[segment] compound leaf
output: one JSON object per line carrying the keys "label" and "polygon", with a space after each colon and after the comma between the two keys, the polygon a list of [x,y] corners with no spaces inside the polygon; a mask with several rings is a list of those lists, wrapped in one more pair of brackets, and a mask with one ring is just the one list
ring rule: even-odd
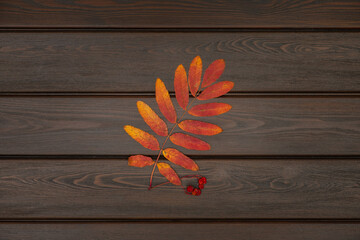
{"label": "compound leaf", "polygon": [[223,82],[219,82],[213,85],[212,85],[201,92],[201,93],[197,98],[197,99],[202,100],[206,100],[218,97],[223,95],[227,93],[234,87],[234,83],[230,81],[221,81]]}
{"label": "compound leaf", "polygon": [[190,170],[194,171],[198,171],[199,169],[198,165],[191,159],[176,149],[172,148],[168,148],[164,150],[163,149],[163,154],[166,159],[175,164]]}
{"label": "compound leaf", "polygon": [[171,100],[170,97],[169,93],[165,85],[162,80],[158,78],[156,82],[155,90],[156,94],[156,100],[158,104],[160,110],[165,117],[169,122],[174,123],[176,122],[176,112]]}
{"label": "compound leaf", "polygon": [[209,123],[195,120],[185,120],[181,122],[180,122],[178,126],[183,130],[190,133],[201,135],[205,135],[210,136],[218,134],[222,132],[222,128],[214,124]]}
{"label": "compound leaf", "polygon": [[139,167],[143,168],[141,167],[149,166],[154,164],[154,162],[151,157],[149,157],[142,155],[133,155],[135,156],[130,156],[128,159],[128,165],[130,166]]}
{"label": "compound leaf", "polygon": [[149,127],[156,133],[161,136],[166,136],[168,135],[168,131],[166,123],[151,109],[151,107],[142,101],[138,101],[137,104],[138,110],[140,114]]}
{"label": "compound leaf", "polygon": [[134,127],[130,125],[126,125],[125,124],[124,129],[131,137],[142,145],[142,146],[151,150],[158,150],[160,149],[159,144],[156,138],[152,135],[138,128]]}
{"label": "compound leaf", "polygon": [[193,150],[210,150],[210,145],[204,141],[195,137],[182,133],[175,133],[170,136],[170,138],[171,142],[182,147]]}
{"label": "compound leaf", "polygon": [[187,78],[185,68],[184,69],[183,65],[179,65],[175,72],[174,85],[175,93],[178,104],[185,110],[189,102],[189,92]]}
{"label": "compound leaf", "polygon": [[181,181],[177,174],[176,173],[171,167],[169,164],[165,163],[157,163],[157,167],[158,167],[160,173],[168,179],[169,181],[170,182],[175,185],[181,185]]}
{"label": "compound leaf", "polygon": [[188,113],[194,116],[204,117],[205,116],[214,116],[222,114],[228,112],[232,107],[231,105],[224,103],[204,103],[206,104],[202,104],[196,105],[189,110]]}

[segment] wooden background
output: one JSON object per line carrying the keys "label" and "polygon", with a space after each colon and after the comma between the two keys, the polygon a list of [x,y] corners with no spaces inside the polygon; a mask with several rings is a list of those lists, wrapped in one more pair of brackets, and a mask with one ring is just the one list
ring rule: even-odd
{"label": "wooden background", "polygon": [[[76,1],[34,0],[0,1],[0,240],[27,239],[231,239],[360,240],[360,2],[356,0],[247,1],[243,0],[155,1],[80,0]],[[207,119],[223,127],[224,133],[204,139],[214,147],[208,152],[185,151],[196,160],[209,182],[201,197],[186,196],[178,187],[166,186],[147,192],[149,170],[127,167],[127,157],[131,154],[155,154],[139,146],[124,133],[122,126],[129,123],[150,131],[137,112],[136,101],[142,99],[159,112],[154,99],[154,85],[157,77],[163,79],[169,90],[173,90],[174,70],[182,63],[187,70],[192,59],[199,54],[206,66],[219,57],[225,59],[227,67],[221,79],[235,81],[234,91],[219,100],[232,104],[230,113]],[[157,172],[155,182],[164,180]],[[188,173],[177,167],[179,174]]]}

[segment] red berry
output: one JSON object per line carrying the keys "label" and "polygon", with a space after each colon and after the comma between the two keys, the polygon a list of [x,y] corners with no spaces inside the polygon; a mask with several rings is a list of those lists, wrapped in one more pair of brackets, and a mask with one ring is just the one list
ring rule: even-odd
{"label": "red berry", "polygon": [[207,179],[205,177],[201,177],[198,181],[199,184],[206,184],[207,183]]}
{"label": "red berry", "polygon": [[190,185],[188,186],[187,187],[187,192],[192,193],[194,191],[194,187]]}
{"label": "red berry", "polygon": [[204,184],[199,184],[199,189],[203,189],[204,188]]}
{"label": "red berry", "polygon": [[196,188],[192,191],[192,195],[199,196],[201,194],[201,190],[197,188]]}

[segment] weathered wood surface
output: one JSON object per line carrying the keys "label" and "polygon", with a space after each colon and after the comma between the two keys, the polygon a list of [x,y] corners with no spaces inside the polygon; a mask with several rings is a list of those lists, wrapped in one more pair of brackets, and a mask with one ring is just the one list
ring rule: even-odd
{"label": "weathered wood surface", "polygon": [[259,1],[235,0],[217,1],[213,0],[185,1],[133,1],[96,0],[60,1],[48,0],[44,1],[34,0],[14,0],[10,1],[1,1],[0,6],[0,22],[2,27],[55,27],[62,28],[66,27],[81,28],[87,27],[94,28],[215,28],[315,28],[349,28],[360,27],[360,5],[358,0],[341,0],[310,1],[303,0],[299,1],[287,1],[273,0]]}
{"label": "weathered wood surface", "polygon": [[35,223],[8,223],[0,224],[0,236],[2,240],[54,240],[73,239],[76,235],[76,239],[89,240],[101,239],[112,240],[124,239],[133,240],[154,239],[165,240],[201,239],[214,240],[240,239],[253,240],[277,240],[287,238],[294,240],[314,239],[319,240],[356,240],[360,238],[360,226],[356,223],[320,223],[316,224],[300,223],[213,223],[167,223],[163,224],[151,223],[56,223],[45,223],[41,224]]}
{"label": "weathered wood surface", "polygon": [[[228,113],[215,117],[192,117],[186,114],[184,119],[198,119],[217,124],[223,128],[223,133],[213,136],[201,136],[200,138],[210,143],[213,149],[207,151],[200,151],[180,149],[189,154],[200,155],[360,155],[360,98],[354,97],[310,97],[267,97],[221,98],[216,101],[230,103],[233,107]],[[4,97],[0,98],[0,155],[63,155],[68,154],[79,155],[125,155],[142,153],[154,155],[158,152],[146,149],[129,137],[123,129],[123,125],[130,124],[152,133],[139,114],[136,105],[136,101],[142,100],[148,103],[161,116],[155,101],[154,97],[147,98],[95,97]],[[158,137],[161,144],[165,137]],[[178,105],[173,98],[174,105]],[[182,112],[178,108],[178,115]]]}
{"label": "weathered wood surface", "polygon": [[253,32],[231,33],[141,33],[100,32],[54,33],[45,32],[41,33],[1,33],[0,60],[0,92],[154,92],[154,81],[159,76],[172,90],[175,68],[182,63],[188,71],[191,60],[197,55],[201,56],[206,67],[214,60],[220,58],[225,59],[227,67],[221,79],[235,81],[234,92],[360,92],[360,33],[342,33],[338,32],[306,33]]}
{"label": "weathered wood surface", "polygon": [[[1,160],[0,177],[0,219],[54,219],[58,218],[75,219],[184,219],[232,219],[324,219],[328,218],[343,219],[360,219],[359,197],[360,193],[360,160],[313,160],[309,159],[269,160],[240,159],[228,160],[197,160],[201,175],[208,177],[208,183],[201,196],[197,197],[186,195],[179,186],[164,186],[147,191],[151,167],[143,168],[128,167],[126,159],[112,160],[101,159],[95,160],[36,160],[28,159],[26,160]],[[157,171],[154,180],[155,184],[164,182],[164,178]],[[182,176],[191,172],[177,167],[177,172]]]}

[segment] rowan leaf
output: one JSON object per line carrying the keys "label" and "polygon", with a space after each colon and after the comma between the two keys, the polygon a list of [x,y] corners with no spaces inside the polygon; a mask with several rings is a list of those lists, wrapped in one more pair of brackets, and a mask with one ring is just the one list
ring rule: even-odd
{"label": "rowan leaf", "polygon": [[181,122],[178,125],[182,130],[191,133],[201,135],[205,135],[210,136],[218,134],[222,132],[222,128],[214,124],[209,123],[195,120],[185,120]]}
{"label": "rowan leaf", "polygon": [[202,151],[206,150],[210,150],[210,145],[206,142],[202,140],[192,136],[182,133],[175,133],[170,136],[170,138],[171,142],[182,147],[193,150],[202,150]]}
{"label": "rowan leaf", "polygon": [[202,67],[202,61],[200,57],[201,56],[198,56],[194,58],[190,65],[188,77],[189,85],[191,94],[195,97],[197,92],[199,89],[201,81]]}
{"label": "rowan leaf", "polygon": [[160,110],[165,117],[169,122],[174,123],[176,122],[176,112],[171,100],[170,97],[168,90],[167,90],[165,85],[162,80],[158,78],[156,82],[156,88],[155,86],[156,96],[156,100],[158,104]]}
{"label": "rowan leaf", "polygon": [[176,173],[171,167],[169,164],[165,163],[157,163],[157,167],[158,167],[160,173],[168,179],[169,181],[170,182],[175,185],[181,185],[181,181],[177,174]]}
{"label": "rowan leaf", "polygon": [[188,113],[194,116],[204,117],[205,116],[214,116],[222,114],[228,112],[232,107],[231,105],[224,103],[204,103],[206,104],[202,104],[196,105],[189,110]]}
{"label": "rowan leaf", "polygon": [[204,73],[203,81],[201,87],[204,88],[210,85],[218,79],[222,74],[225,68],[225,61],[222,59],[218,59],[211,63]]}
{"label": "rowan leaf", "polygon": [[198,165],[191,159],[176,149],[172,148],[168,148],[164,150],[163,149],[163,154],[166,159],[175,164],[190,170],[194,171],[198,171],[199,169]]}
{"label": "rowan leaf", "polygon": [[137,104],[138,110],[140,114],[149,127],[156,133],[161,136],[166,136],[168,135],[168,131],[166,123],[153,111],[149,105],[142,101],[137,101]]}
{"label": "rowan leaf", "polygon": [[185,68],[182,66],[184,65],[179,65],[175,72],[174,82],[174,86],[176,98],[179,105],[185,110],[189,102],[189,92],[187,78]]}
{"label": "rowan leaf", "polygon": [[197,99],[202,100],[207,100],[221,96],[229,92],[234,86],[234,82],[228,81],[222,81],[208,87],[204,90],[201,93],[197,98]]}
{"label": "rowan leaf", "polygon": [[[124,125],[124,130],[135,140],[146,148],[153,150],[159,150],[156,162],[150,157],[142,155],[133,155],[128,158],[128,166],[143,167],[153,165],[153,169],[150,176],[149,190],[170,182],[175,185],[182,185],[181,178],[197,178],[199,183],[198,189],[190,185],[186,188],[182,186],[186,193],[192,195],[200,195],[207,178],[197,175],[188,175],[180,178],[174,170],[168,163],[158,162],[161,153],[169,161],[184,168],[194,171],[198,171],[199,167],[193,160],[175,148],[169,148],[163,149],[169,138],[173,144],[192,150],[210,150],[210,144],[196,137],[183,133],[184,132],[193,134],[210,136],[218,134],[222,132],[221,127],[214,124],[196,120],[181,120],[186,112],[194,116],[216,116],[227,112],[233,107],[229,104],[216,102],[201,104],[194,106],[189,110],[189,91],[196,98],[192,99],[207,100],[221,96],[229,92],[233,88],[234,83],[230,81],[224,81],[215,83],[222,74],[225,68],[225,62],[222,58],[211,63],[202,75],[202,61],[200,56],[196,56],[191,63],[187,74],[183,65],[179,65],[175,71],[174,82],[175,97],[180,107],[185,110],[181,117],[177,115],[169,93],[164,83],[161,79],[157,78],[155,86],[155,99],[162,114],[170,123],[174,123],[172,130],[177,126],[183,131],[176,133],[169,132],[167,124],[149,105],[142,101],[137,101],[137,107],[140,114],[148,126],[157,134],[166,138],[160,149],[159,141],[151,134],[133,126],[129,125]],[[154,171],[157,166],[160,173],[170,181],[153,186],[152,183]]]}
{"label": "rowan leaf", "polygon": [[131,137],[142,145],[142,146],[151,150],[158,150],[160,149],[159,144],[156,138],[152,135],[138,128],[134,127],[130,125],[126,125],[125,124],[124,129]]}
{"label": "rowan leaf", "polygon": [[149,166],[154,164],[154,162],[151,157],[149,157],[142,155],[133,155],[135,156],[130,156],[128,159],[128,165],[130,166],[139,167],[143,168],[141,167]]}

